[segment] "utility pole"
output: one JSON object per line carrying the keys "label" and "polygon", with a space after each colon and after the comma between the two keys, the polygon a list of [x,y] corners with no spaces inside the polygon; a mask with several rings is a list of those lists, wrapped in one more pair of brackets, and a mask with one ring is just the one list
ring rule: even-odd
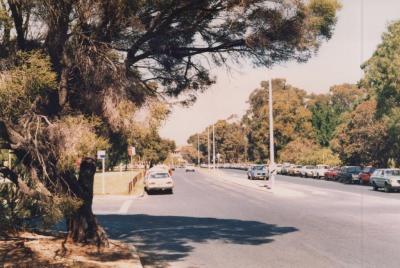
{"label": "utility pole", "polygon": [[207,127],[208,141],[208,145],[207,149],[208,155],[208,168],[210,168],[210,134],[209,127]]}
{"label": "utility pole", "polygon": [[273,120],[273,108],[272,87],[272,80],[270,77],[269,82],[269,126],[270,146],[270,155],[269,172],[270,188],[273,189],[275,181],[275,168],[274,147],[274,141]]}
{"label": "utility pole", "polygon": [[214,171],[216,166],[215,165],[216,156],[215,153],[215,126],[213,123],[213,167]]}
{"label": "utility pole", "polygon": [[197,159],[198,157],[197,162],[198,166],[200,166],[200,158],[199,143],[199,134],[197,134]]}

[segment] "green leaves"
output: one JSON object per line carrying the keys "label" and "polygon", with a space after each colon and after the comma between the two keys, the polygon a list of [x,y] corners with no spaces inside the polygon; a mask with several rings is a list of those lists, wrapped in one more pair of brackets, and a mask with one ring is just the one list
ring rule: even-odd
{"label": "green leaves", "polygon": [[55,90],[57,86],[56,75],[52,70],[49,58],[38,51],[33,51],[31,52],[19,52],[16,56],[14,65],[10,70],[3,72],[0,76],[0,118],[15,121],[29,110],[37,108],[36,104],[47,97],[50,92]]}
{"label": "green leaves", "polygon": [[362,67],[365,72],[365,76],[364,80],[367,85],[373,89],[377,97],[378,105],[378,115],[390,114],[391,110],[392,109],[400,105],[400,20],[391,24],[388,28],[388,32],[382,35],[382,42],[373,55]]}
{"label": "green leaves", "polygon": [[341,7],[340,1],[334,0],[311,0],[307,6],[310,17],[309,16],[309,21],[312,29],[314,29],[319,35],[328,39],[332,37],[334,26],[336,22],[336,13]]}

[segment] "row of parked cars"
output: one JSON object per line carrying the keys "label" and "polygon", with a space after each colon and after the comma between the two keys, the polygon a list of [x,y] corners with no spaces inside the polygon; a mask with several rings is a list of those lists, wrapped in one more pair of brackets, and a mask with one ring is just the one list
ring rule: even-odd
{"label": "row of parked cars", "polygon": [[377,169],[373,167],[348,166],[338,167],[330,167],[326,165],[319,165],[315,166],[309,165],[304,166],[288,164],[281,165],[278,165],[278,173],[284,175],[306,177],[336,181],[348,184],[355,184],[372,185],[373,190],[384,189],[386,193],[395,190],[400,190],[400,169],[387,168],[385,169]]}

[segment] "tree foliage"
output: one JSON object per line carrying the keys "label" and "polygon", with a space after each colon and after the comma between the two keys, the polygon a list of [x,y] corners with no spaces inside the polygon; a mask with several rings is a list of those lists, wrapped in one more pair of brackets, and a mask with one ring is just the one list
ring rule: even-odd
{"label": "tree foliage", "polygon": [[316,138],[321,146],[328,147],[334,135],[336,129],[340,123],[342,123],[344,114],[352,111],[366,96],[366,90],[355,85],[349,84],[343,84],[339,85],[331,86],[329,94],[311,95],[308,104],[309,108],[312,113],[312,124],[315,130]]}
{"label": "tree foliage", "polygon": [[372,93],[376,96],[377,100],[378,114],[381,116],[385,114],[389,114],[393,108],[399,107],[400,103],[400,25],[400,21],[397,21],[388,26],[388,31],[382,35],[382,42],[377,48],[373,55],[362,67],[365,73],[364,83],[370,88],[373,89]]}
{"label": "tree foliage", "polygon": [[387,141],[389,140],[388,133],[388,126],[386,120],[378,120],[376,117],[376,100],[369,100],[360,104],[349,116],[347,121],[340,126],[336,138],[333,142],[333,149],[338,152],[343,162],[356,165],[371,165],[381,167],[385,167],[387,164],[390,157],[391,148]]}
{"label": "tree foliage", "polygon": [[[314,137],[314,131],[311,122],[311,112],[307,109],[305,101],[306,92],[290,85],[283,79],[272,79],[273,94],[274,128],[275,150],[279,151],[289,143],[299,137],[310,139]],[[262,87],[252,92],[249,98],[249,107],[243,119],[243,123],[247,131],[247,137],[249,145],[248,150],[249,159],[253,161],[265,162],[269,157],[269,136],[268,93],[266,89],[266,82],[262,82]]]}
{"label": "tree foliage", "polygon": [[[234,163],[235,162],[245,161],[245,133],[239,122],[230,122],[226,120],[219,120],[214,124],[215,134],[215,142],[216,154],[220,154],[220,162]],[[210,133],[210,148],[211,162],[212,160],[212,147],[213,149],[212,125],[210,125],[199,135],[199,147],[201,152],[202,162],[207,162],[208,150],[207,151],[208,143],[208,138],[207,140],[208,133],[207,128],[209,129]],[[189,137],[188,142],[190,144],[197,150],[197,133]]]}
{"label": "tree foliage", "polygon": [[295,163],[305,165],[309,165],[326,164],[332,166],[337,166],[341,163],[339,157],[335,154],[328,148],[323,148],[313,140],[299,138],[291,142],[283,149],[279,153],[279,160],[282,162]]}

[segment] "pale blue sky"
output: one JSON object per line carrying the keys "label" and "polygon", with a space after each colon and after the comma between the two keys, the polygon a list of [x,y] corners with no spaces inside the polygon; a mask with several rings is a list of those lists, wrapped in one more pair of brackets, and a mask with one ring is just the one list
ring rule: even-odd
{"label": "pale blue sky", "polygon": [[[272,70],[262,69],[255,69],[246,65],[234,67],[228,75],[226,69],[216,69],[212,72],[217,76],[217,83],[204,93],[199,95],[196,103],[188,108],[175,107],[161,130],[162,136],[176,141],[178,145],[184,145],[190,135],[203,130],[207,126],[220,119],[225,119],[233,114],[243,115],[247,107],[247,100],[250,93],[259,86],[260,82],[270,77],[277,78],[286,78],[288,83],[311,92],[322,93],[328,92],[330,86],[342,83],[354,83],[358,81],[362,74],[359,67],[361,62],[361,0],[341,0],[343,7],[339,14],[337,26],[333,37],[328,43],[324,43],[320,49],[319,53],[306,63],[300,64],[292,62],[279,66],[275,66]],[[391,21],[400,19],[400,0],[364,0],[363,41],[363,60],[369,59],[381,39],[381,35]]]}

